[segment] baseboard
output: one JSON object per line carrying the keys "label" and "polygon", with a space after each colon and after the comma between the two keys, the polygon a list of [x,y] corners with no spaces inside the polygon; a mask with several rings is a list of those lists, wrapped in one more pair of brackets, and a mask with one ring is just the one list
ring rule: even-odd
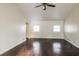
{"label": "baseboard", "polygon": [[66,41],[73,45],[74,46],[79,49],[79,47],[74,44],[70,41],[68,40],[64,40]]}
{"label": "baseboard", "polygon": [[16,54],[20,49],[20,48],[24,47],[24,46],[26,43],[26,41],[23,42],[11,49],[7,51],[0,55],[1,56],[16,56]]}
{"label": "baseboard", "polygon": [[32,39],[65,39],[63,38],[29,38]]}

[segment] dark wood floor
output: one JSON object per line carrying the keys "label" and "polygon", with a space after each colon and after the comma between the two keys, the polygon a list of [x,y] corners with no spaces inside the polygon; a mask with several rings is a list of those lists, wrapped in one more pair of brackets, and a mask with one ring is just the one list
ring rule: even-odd
{"label": "dark wood floor", "polygon": [[27,41],[27,44],[23,45],[25,46],[23,47],[18,51],[16,55],[19,56],[79,56],[79,49],[68,42],[62,39],[32,39],[30,40]]}

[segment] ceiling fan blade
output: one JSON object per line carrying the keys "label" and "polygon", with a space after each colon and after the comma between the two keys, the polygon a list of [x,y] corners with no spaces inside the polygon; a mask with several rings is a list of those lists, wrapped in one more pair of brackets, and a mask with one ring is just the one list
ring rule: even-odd
{"label": "ceiling fan blade", "polygon": [[54,7],[55,7],[57,6],[48,4],[47,6]]}
{"label": "ceiling fan blade", "polygon": [[37,5],[39,6],[35,6],[35,7],[39,7],[43,5]]}
{"label": "ceiling fan blade", "polygon": [[46,10],[46,6],[44,4],[44,9],[42,10]]}

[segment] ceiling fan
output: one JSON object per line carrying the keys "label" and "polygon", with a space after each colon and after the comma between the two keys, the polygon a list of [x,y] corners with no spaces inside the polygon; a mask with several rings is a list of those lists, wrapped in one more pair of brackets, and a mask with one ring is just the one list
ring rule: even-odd
{"label": "ceiling fan", "polygon": [[52,7],[56,7],[57,6],[47,3],[41,3],[41,5],[35,6],[36,8],[39,7],[43,6],[45,8],[42,10],[46,10],[47,9],[46,6]]}

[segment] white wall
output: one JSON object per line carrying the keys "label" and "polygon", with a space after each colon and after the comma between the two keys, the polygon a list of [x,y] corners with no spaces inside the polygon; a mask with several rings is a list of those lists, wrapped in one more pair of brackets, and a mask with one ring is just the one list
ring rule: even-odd
{"label": "white wall", "polygon": [[79,4],[77,4],[77,6],[76,4],[74,8],[71,12],[71,13],[65,21],[65,40],[67,40],[68,41],[74,45],[79,48]]}
{"label": "white wall", "polygon": [[[33,38],[56,38],[63,39],[64,38],[63,31],[63,21],[31,21],[31,26],[30,24],[31,28],[30,37]],[[56,33],[58,32],[53,32],[53,25],[60,25],[61,27],[61,32],[60,32]],[[35,25],[39,25],[40,27],[40,31],[38,32],[34,32],[33,29],[34,24]]]}
{"label": "white wall", "polygon": [[24,18],[19,10],[20,9],[16,9],[18,8],[16,5],[12,4],[0,4],[0,54],[4,53],[5,52],[19,44],[25,41],[25,32],[23,31],[25,26],[25,20],[27,19]]}

